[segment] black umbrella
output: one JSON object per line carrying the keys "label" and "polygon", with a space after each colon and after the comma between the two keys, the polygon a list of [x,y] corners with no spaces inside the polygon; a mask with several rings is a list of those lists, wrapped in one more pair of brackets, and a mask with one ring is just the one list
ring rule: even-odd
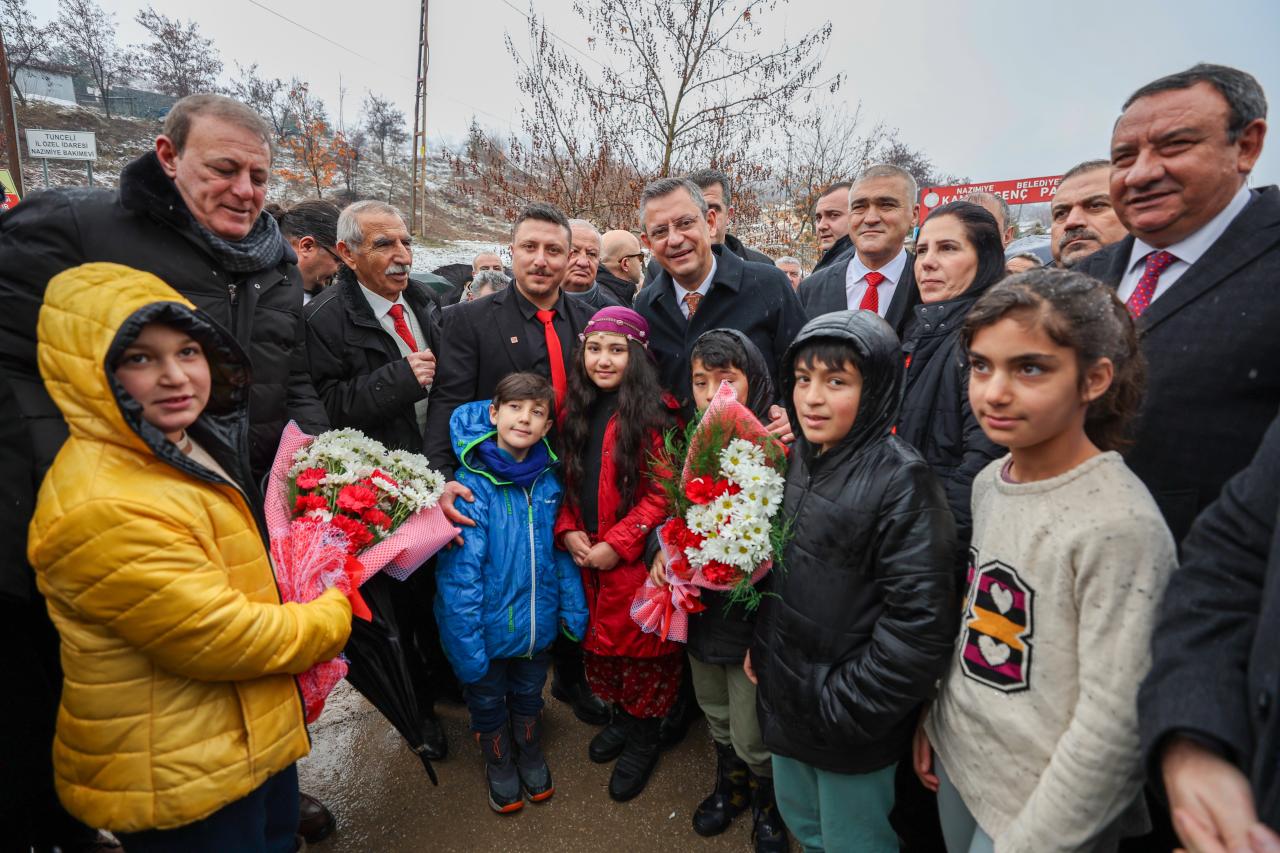
{"label": "black umbrella", "polygon": [[425,752],[426,748],[421,728],[423,716],[414,687],[406,655],[410,645],[402,635],[393,604],[393,597],[400,593],[401,583],[382,573],[377,573],[360,588],[360,592],[372,615],[372,622],[354,617],[352,633],[344,651],[349,663],[347,679],[391,723],[421,760],[432,783],[438,785],[438,776]]}

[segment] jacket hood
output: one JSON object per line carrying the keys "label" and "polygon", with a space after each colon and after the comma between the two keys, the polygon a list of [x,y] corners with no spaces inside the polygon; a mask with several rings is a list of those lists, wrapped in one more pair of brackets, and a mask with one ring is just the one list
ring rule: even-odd
{"label": "jacket hood", "polygon": [[[496,430],[490,419],[489,412],[491,400],[483,400],[464,404],[457,407],[450,417],[450,435],[454,452],[462,466],[475,473],[485,477],[496,484],[502,485],[510,482],[496,476],[483,465],[473,450],[484,440],[496,434]],[[547,449],[552,465],[556,464],[559,460],[545,436],[542,442]]]}
{"label": "jacket hood", "polygon": [[147,323],[160,322],[183,330],[202,345],[210,367],[212,384],[209,403],[189,432],[232,473],[244,468],[237,462],[227,466],[219,449],[239,452],[239,460],[247,459],[246,427],[250,375],[248,360],[234,337],[156,276],[118,264],[91,263],[69,269],[49,281],[37,327],[39,369],[51,396],[66,420],[71,436],[122,446],[138,452],[154,454],[183,468],[203,469],[191,462],[156,428],[142,419],[141,406],[126,393],[110,366]]}
{"label": "jacket hood", "polygon": [[820,339],[830,339],[850,344],[858,354],[859,366],[863,382],[858,412],[852,430],[834,450],[854,452],[875,439],[888,435],[898,420],[905,382],[903,357],[899,340],[892,327],[873,312],[861,310],[854,311],[844,310],[821,315],[805,324],[783,356],[781,371],[782,394],[791,423],[798,424],[797,413],[793,402],[794,366],[797,353],[808,343]]}
{"label": "jacket hood", "polygon": [[746,354],[747,362],[742,368],[748,382],[748,399],[745,404],[763,424],[769,423],[768,410],[776,400],[772,371],[759,349],[746,334],[737,329],[725,328],[716,328],[708,331],[699,336],[693,347],[710,335],[726,335],[732,338],[742,346]]}

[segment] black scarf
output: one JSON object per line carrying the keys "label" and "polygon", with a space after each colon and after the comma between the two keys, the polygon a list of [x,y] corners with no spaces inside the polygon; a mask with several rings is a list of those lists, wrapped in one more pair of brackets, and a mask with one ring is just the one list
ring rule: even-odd
{"label": "black scarf", "polygon": [[237,241],[229,241],[208,230],[192,216],[190,221],[193,228],[214,254],[228,272],[246,274],[272,268],[279,264],[285,254],[285,242],[274,217],[264,212],[259,217],[248,235]]}

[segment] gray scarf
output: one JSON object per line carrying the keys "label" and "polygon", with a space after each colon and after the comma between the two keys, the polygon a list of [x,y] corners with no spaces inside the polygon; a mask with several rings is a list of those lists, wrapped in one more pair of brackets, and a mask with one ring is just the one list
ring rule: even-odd
{"label": "gray scarf", "polygon": [[196,232],[205,242],[217,257],[228,272],[246,274],[272,268],[279,264],[285,254],[285,242],[274,217],[264,212],[258,218],[249,234],[238,241],[228,241],[211,232],[192,217],[191,222]]}

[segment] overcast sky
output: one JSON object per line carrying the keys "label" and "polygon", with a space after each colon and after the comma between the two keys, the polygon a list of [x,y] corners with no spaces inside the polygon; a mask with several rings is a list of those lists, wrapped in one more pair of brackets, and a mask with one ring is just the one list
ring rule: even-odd
{"label": "overcast sky", "polygon": [[[1057,174],[1080,160],[1106,156],[1110,128],[1126,95],[1142,83],[1202,60],[1233,65],[1255,74],[1274,103],[1280,103],[1280,4],[1272,0],[1164,0],[1160,2],[955,2],[951,0],[867,0],[823,3],[796,0],[762,17],[769,34],[794,36],[829,19],[834,23],[824,68],[849,75],[839,97],[862,102],[865,117],[900,128],[904,140],[927,152],[941,172],[967,175],[975,181]],[[230,75],[236,62],[256,62],[268,76],[306,78],[337,118],[339,79],[347,91],[343,117],[353,123],[365,91],[391,95],[412,120],[419,6],[410,0],[340,3],[329,0],[166,0],[156,4],[165,14],[193,18],[218,47]],[[472,116],[500,131],[518,127],[518,98],[504,34],[526,46],[528,0],[438,0],[431,4],[428,130],[433,139],[460,140]],[[591,53],[569,0],[534,0],[533,7],[565,40]],[[145,0],[98,0],[117,17],[121,43],[143,40],[133,16]],[[1254,186],[1280,182],[1280,130],[1274,130],[1254,175]],[[56,0],[28,0],[41,22],[56,14]]]}

